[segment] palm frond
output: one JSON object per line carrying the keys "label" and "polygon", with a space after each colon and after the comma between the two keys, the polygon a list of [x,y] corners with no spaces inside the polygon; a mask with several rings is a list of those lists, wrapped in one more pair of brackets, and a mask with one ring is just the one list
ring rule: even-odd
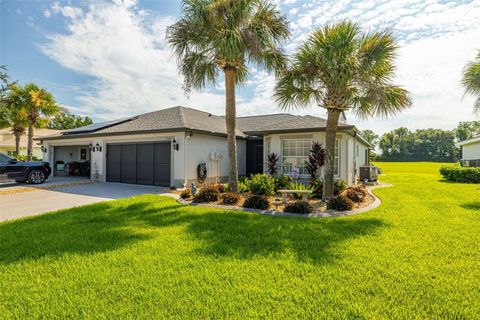
{"label": "palm frond", "polygon": [[193,88],[197,89],[201,89],[210,84],[214,84],[218,76],[218,68],[215,62],[211,60],[211,58],[204,54],[191,52],[188,52],[180,62],[180,66],[179,66],[181,73],[184,77],[185,81],[185,85],[187,89]]}
{"label": "palm frond", "polygon": [[362,95],[358,95],[354,101],[353,107],[356,115],[361,118],[380,117],[384,118],[396,115],[407,108],[411,106],[411,99],[407,90],[397,86],[389,85],[382,85],[375,87],[368,87],[366,91]]}

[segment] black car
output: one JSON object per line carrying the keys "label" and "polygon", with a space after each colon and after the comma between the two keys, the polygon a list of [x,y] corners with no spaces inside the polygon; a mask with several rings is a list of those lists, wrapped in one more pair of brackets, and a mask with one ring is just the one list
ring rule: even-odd
{"label": "black car", "polygon": [[33,184],[38,184],[42,183],[47,179],[51,172],[51,169],[49,163],[40,161],[32,162],[23,162],[2,153],[0,153],[0,182],[14,181],[19,182],[27,182]]}

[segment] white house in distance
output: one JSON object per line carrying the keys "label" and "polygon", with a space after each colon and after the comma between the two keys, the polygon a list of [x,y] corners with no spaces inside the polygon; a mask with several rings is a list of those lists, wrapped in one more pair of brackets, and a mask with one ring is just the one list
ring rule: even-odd
{"label": "white house in distance", "polygon": [[[15,143],[15,137],[12,132],[12,128],[4,128],[0,130],[0,152],[6,154],[10,156],[14,156],[16,148]],[[36,128],[34,131],[34,139],[41,139],[42,137],[61,133],[61,130],[56,130],[44,128]],[[20,137],[19,154],[26,156],[27,154],[27,149],[28,141],[27,132]],[[41,146],[37,144],[39,142],[34,140],[33,147],[33,156],[40,159],[42,158],[42,153]]]}
{"label": "white house in distance", "polygon": [[[43,158],[54,168],[57,162],[80,161],[91,161],[91,179],[102,181],[169,186],[183,186],[197,180],[197,169],[200,164],[205,164],[207,171],[207,182],[225,181],[228,177],[229,167],[227,151],[226,129],[224,117],[190,108],[178,106],[136,116],[103,123],[94,124],[41,138],[44,148]],[[325,132],[326,120],[318,117],[286,114],[272,114],[237,118],[237,146],[239,175],[247,175],[264,172],[267,154],[274,152],[278,154],[281,162],[280,174],[291,175],[293,171],[299,171],[301,177],[308,178],[304,167],[312,142],[317,141],[325,146]],[[335,153],[335,177],[351,184],[357,180],[360,166],[368,163],[368,150],[371,146],[358,132],[354,126],[340,122]]]}
{"label": "white house in distance", "polygon": [[464,166],[476,167],[480,167],[480,136],[477,136],[457,143],[458,146],[461,147],[462,152],[462,156],[461,161]]}

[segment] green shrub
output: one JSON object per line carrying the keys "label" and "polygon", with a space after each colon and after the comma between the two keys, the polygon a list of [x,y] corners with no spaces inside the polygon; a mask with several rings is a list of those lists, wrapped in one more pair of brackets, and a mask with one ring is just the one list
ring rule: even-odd
{"label": "green shrub", "polygon": [[316,179],[312,179],[310,182],[310,185],[312,189],[312,194],[311,194],[313,198],[320,199],[322,198],[323,190],[323,182],[321,179],[317,178]]}
{"label": "green shrub", "polygon": [[194,196],[194,201],[199,203],[204,202],[211,202],[218,201],[220,193],[219,192],[216,188],[212,186],[208,186],[208,187],[201,188]]}
{"label": "green shrub", "polygon": [[192,193],[190,188],[185,188],[187,189],[182,190],[180,194],[180,198],[184,199],[188,199],[192,197]]}
{"label": "green shrub", "polygon": [[284,212],[297,213],[305,214],[314,212],[313,211],[313,207],[307,202],[301,201],[295,201],[297,202],[287,204],[284,209]]}
{"label": "green shrub", "polygon": [[363,201],[365,198],[367,194],[366,188],[363,186],[353,186],[355,187],[350,187],[343,191],[341,194],[345,196],[355,203],[359,203]]}
{"label": "green shrub", "polygon": [[335,180],[334,183],[334,195],[338,195],[344,190],[347,188],[347,185],[345,181],[343,180]]}
{"label": "green shrub", "polygon": [[292,177],[288,176],[278,176],[274,178],[275,180],[275,191],[279,191],[277,190],[288,188],[288,185],[293,181]]}
{"label": "green shrub", "polygon": [[250,208],[259,209],[265,210],[269,208],[270,204],[270,203],[267,197],[263,195],[251,195],[251,196],[247,198],[244,202],[243,206],[246,208]]}
{"label": "green shrub", "polygon": [[350,210],[353,208],[353,201],[351,200],[347,197],[341,194],[341,195],[336,196],[329,200],[328,205],[327,203],[327,208],[331,210],[341,211],[345,211]]}
{"label": "green shrub", "polygon": [[471,183],[480,183],[480,167],[462,167],[458,165],[452,166],[445,166],[445,165],[440,168],[440,174],[447,180],[456,182]]}
{"label": "green shrub", "polygon": [[265,174],[256,174],[251,177],[248,183],[249,188],[251,193],[258,195],[273,195],[275,191],[275,181],[273,177]]}
{"label": "green shrub", "polygon": [[[237,187],[237,192],[241,193],[250,191],[249,190],[248,181],[247,179],[239,179]],[[224,190],[226,191],[230,191],[230,188],[229,183],[225,183],[227,184],[224,184]]]}
{"label": "green shrub", "polygon": [[234,205],[238,203],[241,199],[241,197],[239,194],[230,192],[225,192],[227,193],[222,194],[221,199],[222,197],[222,203],[228,205]]}
{"label": "green shrub", "polygon": [[[292,182],[288,185],[288,189],[291,190],[306,190],[313,191],[313,187],[309,185],[304,185],[303,183],[297,182]],[[300,199],[302,198],[302,194],[300,193],[292,193],[292,196],[296,199]]]}

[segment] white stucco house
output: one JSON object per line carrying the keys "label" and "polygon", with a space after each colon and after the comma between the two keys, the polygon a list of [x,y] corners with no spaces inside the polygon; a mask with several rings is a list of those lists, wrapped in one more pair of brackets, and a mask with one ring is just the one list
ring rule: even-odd
{"label": "white stucco house", "polygon": [[461,158],[462,165],[467,166],[476,167],[480,167],[480,135],[472,138],[462,141],[456,144],[461,148],[462,153]]}
{"label": "white stucco house", "polygon": [[[224,117],[190,108],[179,106],[109,122],[94,124],[41,138],[44,149],[43,158],[55,169],[55,163],[73,161],[91,161],[91,178],[103,182],[105,181],[168,186],[183,186],[197,180],[197,166],[205,162],[207,169],[207,182],[225,181],[228,177],[229,165],[227,153],[226,126]],[[304,162],[307,158],[312,141],[317,141],[325,145],[325,132],[326,120],[318,117],[286,114],[272,114],[237,118],[237,146],[239,175],[249,175],[255,173],[264,172],[267,154],[274,152],[278,154],[281,162],[281,174],[291,175],[293,170],[300,172],[300,177],[309,177],[304,170]],[[351,184],[356,181],[360,166],[368,163],[368,149],[372,147],[358,132],[355,127],[342,122],[339,127],[335,152],[335,171],[337,179],[342,179]],[[58,174],[58,170],[53,170],[52,175]]]}

